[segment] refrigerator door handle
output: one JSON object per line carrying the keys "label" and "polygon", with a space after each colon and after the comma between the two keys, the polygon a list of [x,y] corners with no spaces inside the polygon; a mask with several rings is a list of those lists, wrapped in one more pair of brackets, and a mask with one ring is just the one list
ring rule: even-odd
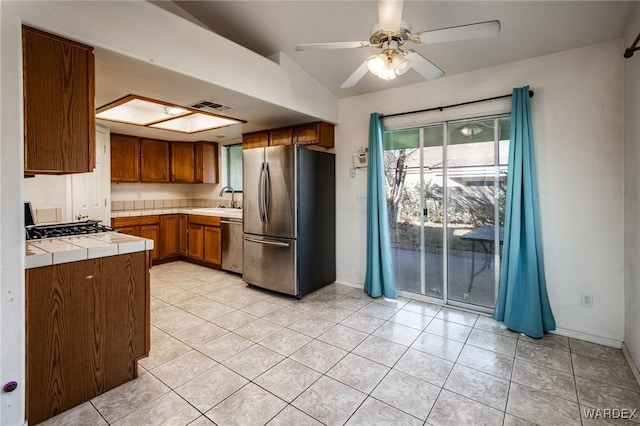
{"label": "refrigerator door handle", "polygon": [[265,221],[264,217],[263,194],[264,169],[265,164],[264,161],[261,165],[260,175],[259,179],[258,190],[258,208],[260,217],[260,221],[264,223]]}
{"label": "refrigerator door handle", "polygon": [[269,164],[267,161],[265,169],[265,176],[264,183],[265,181],[264,198],[264,210],[265,222],[269,222],[270,212],[270,181]]}
{"label": "refrigerator door handle", "polygon": [[267,245],[281,247],[288,247],[291,245],[288,243],[284,242],[280,242],[263,240],[255,239],[247,237],[245,237],[245,240],[250,242]]}

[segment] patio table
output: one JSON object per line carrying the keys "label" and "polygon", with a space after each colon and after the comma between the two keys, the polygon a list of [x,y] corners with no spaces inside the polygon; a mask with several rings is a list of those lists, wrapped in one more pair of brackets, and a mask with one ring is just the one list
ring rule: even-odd
{"label": "patio table", "polygon": [[[480,226],[467,232],[460,237],[463,240],[467,240],[472,242],[472,255],[471,274],[468,288],[468,292],[470,295],[475,277],[484,271],[490,269],[492,255],[491,253],[491,249],[495,243],[495,226]],[[484,251],[484,261],[481,267],[478,271],[475,270],[476,256],[476,243],[480,244]],[[502,246],[504,235],[504,227],[499,227],[499,242]]]}

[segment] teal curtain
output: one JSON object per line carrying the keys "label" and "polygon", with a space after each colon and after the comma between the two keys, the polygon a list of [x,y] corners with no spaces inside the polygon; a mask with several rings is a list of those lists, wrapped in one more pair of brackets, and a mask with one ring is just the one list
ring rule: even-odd
{"label": "teal curtain", "polygon": [[546,288],[541,242],[532,128],[530,105],[529,86],[513,89],[506,206],[504,242],[498,299],[494,313],[494,319],[503,322],[508,328],[535,338],[543,337],[545,331],[555,330],[555,322],[551,309]]}
{"label": "teal curtain", "polygon": [[372,113],[370,119],[369,148],[367,204],[367,260],[365,284],[365,291],[372,297],[382,296],[393,299],[397,298],[397,288],[391,254],[384,176],[383,125],[382,116],[377,113]]}

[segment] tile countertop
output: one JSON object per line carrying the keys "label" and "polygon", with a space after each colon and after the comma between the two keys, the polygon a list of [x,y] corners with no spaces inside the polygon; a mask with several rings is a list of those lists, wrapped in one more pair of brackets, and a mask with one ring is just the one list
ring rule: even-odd
{"label": "tile countertop", "polygon": [[111,218],[138,216],[172,214],[192,214],[209,216],[213,216],[242,219],[242,209],[228,208],[204,208],[194,207],[186,208],[167,208],[157,209],[135,210],[113,211],[111,213]]}
{"label": "tile countertop", "polygon": [[115,232],[108,232],[88,235],[44,239],[40,240],[30,240],[26,242],[25,267],[27,269],[96,258],[142,251],[152,250],[154,246],[153,240],[132,236]]}

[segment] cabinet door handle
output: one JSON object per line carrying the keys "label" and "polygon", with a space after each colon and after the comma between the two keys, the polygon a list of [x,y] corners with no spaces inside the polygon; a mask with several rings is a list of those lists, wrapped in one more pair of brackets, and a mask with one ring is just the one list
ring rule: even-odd
{"label": "cabinet door handle", "polygon": [[85,278],[88,280],[92,280],[94,277],[94,275],[87,275]]}

